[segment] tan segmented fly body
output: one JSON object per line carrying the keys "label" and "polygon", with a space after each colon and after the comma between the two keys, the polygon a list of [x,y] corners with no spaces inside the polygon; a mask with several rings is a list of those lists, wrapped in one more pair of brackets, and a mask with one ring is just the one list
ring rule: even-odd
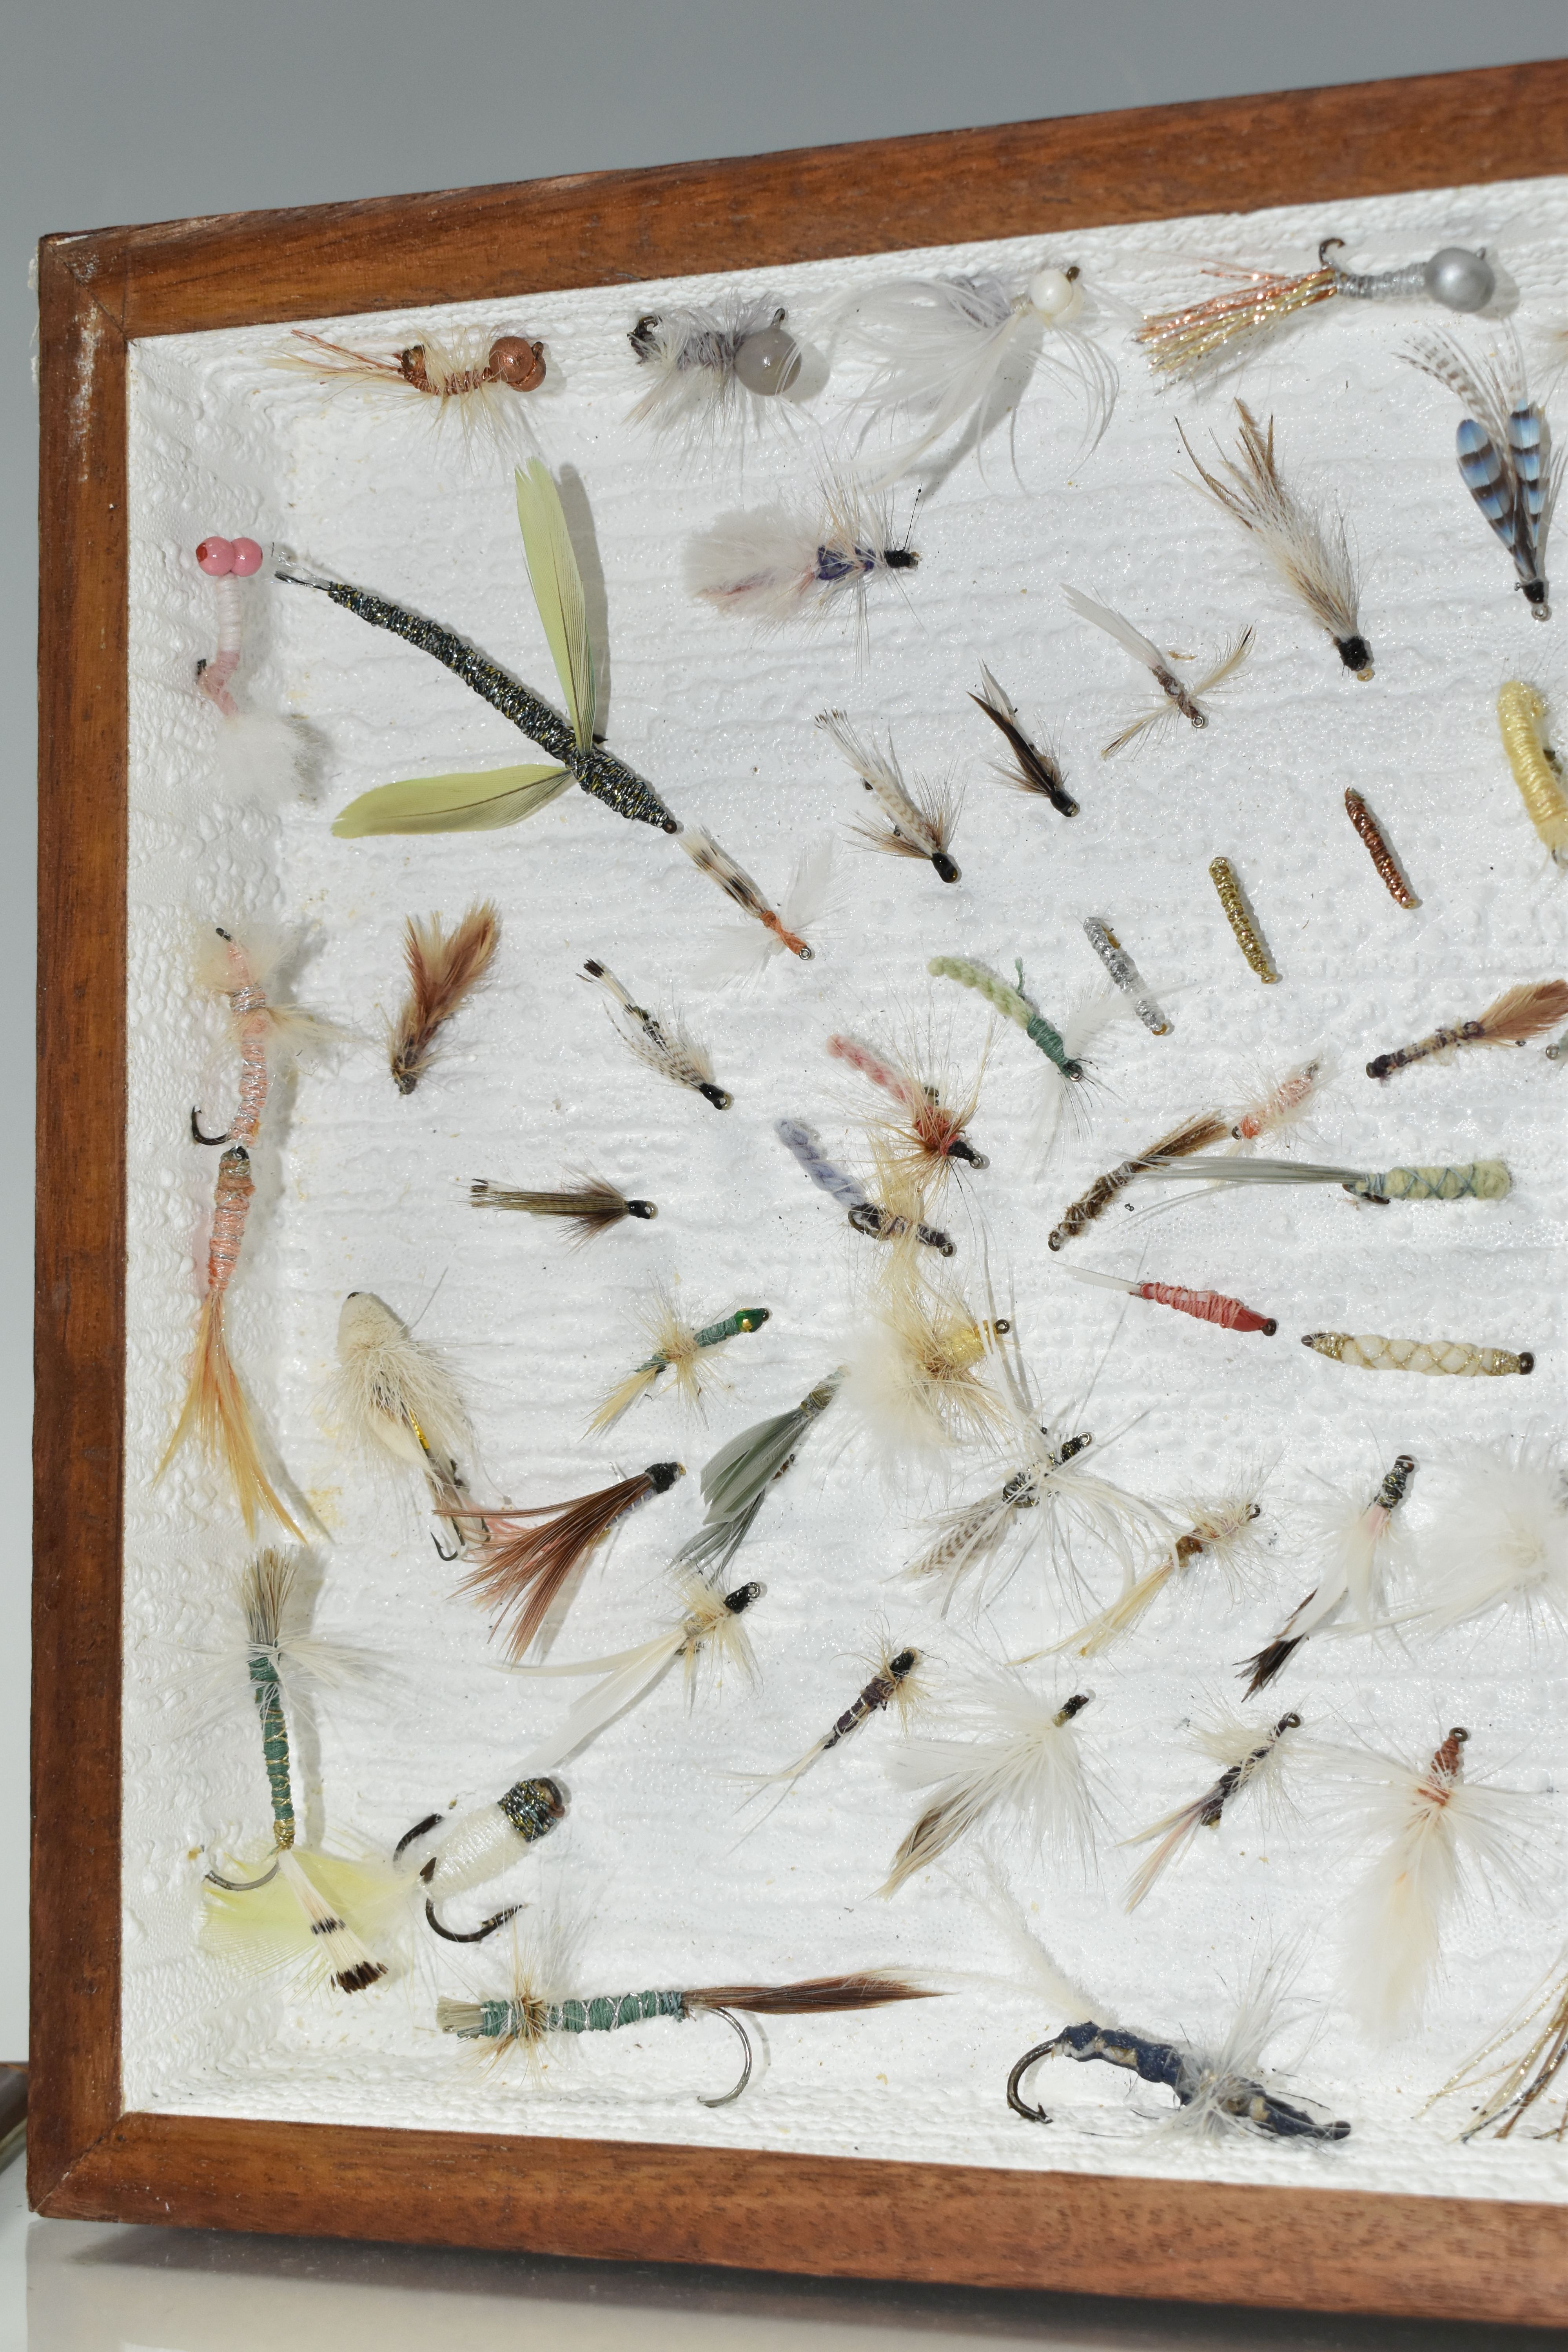
{"label": "tan segmented fly body", "polygon": [[1303,1335],[1302,1344],[1319,1354],[1348,1366],[1374,1370],[1404,1370],[1433,1376],[1492,1377],[1530,1373],[1534,1369],[1534,1356],[1459,1340],[1422,1340],[1326,1331]]}
{"label": "tan segmented fly body", "polygon": [[1537,688],[1524,682],[1511,679],[1500,689],[1497,707],[1500,730],[1514,780],[1535,830],[1558,866],[1568,866],[1568,795],[1564,794],[1560,764],[1544,740],[1546,704]]}

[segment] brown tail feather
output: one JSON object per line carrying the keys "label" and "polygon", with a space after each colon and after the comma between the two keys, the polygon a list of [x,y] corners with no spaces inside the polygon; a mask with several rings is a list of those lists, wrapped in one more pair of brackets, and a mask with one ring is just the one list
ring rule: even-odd
{"label": "brown tail feather", "polygon": [[621,1514],[653,1490],[654,1481],[646,1471],[599,1492],[556,1506],[532,1507],[507,1516],[539,1519],[541,1524],[491,1538],[475,1556],[475,1566],[457,1590],[496,1611],[495,1633],[504,1630],[506,1655],[513,1664],[523,1659],[570,1574],[605,1536]]}
{"label": "brown tail feather", "polygon": [[1555,1027],[1568,1017],[1568,981],[1557,980],[1537,984],[1521,984],[1509,990],[1481,1014],[1479,1024],[1489,1042],[1521,1045],[1548,1028]]}
{"label": "brown tail feather", "polygon": [[268,1512],[300,1542],[307,1539],[276,1493],[263,1467],[248,1401],[228,1352],[223,1320],[224,1294],[215,1291],[204,1300],[186,1395],[178,1423],[155,1475],[160,1477],[188,1438],[194,1433],[205,1458],[225,1467],[234,1488],[247,1533],[254,1533],[258,1517]]}
{"label": "brown tail feather", "polygon": [[772,1987],[753,1984],[708,1987],[687,1992],[686,2000],[689,2010],[732,2009],[752,2014],[800,2014],[865,2010],[906,2000],[940,1997],[936,1989],[920,1986],[895,1973],[850,1973]]}
{"label": "brown tail feather", "polygon": [[437,1034],[484,977],[500,940],[499,915],[492,902],[485,901],[468,910],[449,935],[444,931],[440,916],[408,919],[404,944],[410,990],[388,1044],[393,1079],[402,1093],[412,1092],[431,1063]]}

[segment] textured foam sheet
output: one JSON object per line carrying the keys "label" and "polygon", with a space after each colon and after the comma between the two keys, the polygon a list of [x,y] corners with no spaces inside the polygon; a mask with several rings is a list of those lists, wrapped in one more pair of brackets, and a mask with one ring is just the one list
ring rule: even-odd
{"label": "textured foam sheet", "polygon": [[[691,969],[731,911],[665,838],[575,792],[516,832],[340,843],[330,817],[391,776],[536,757],[497,714],[416,651],[265,577],[250,596],[243,688],[255,707],[299,714],[317,750],[318,794],[275,817],[224,805],[208,780],[216,721],[191,690],[213,616],[190,551],[204,531],[245,532],[443,619],[553,698],[508,485],[426,415],[339,396],[267,366],[268,330],[141,343],[132,400],[131,1066],[123,1974],[125,2096],[184,2111],[1552,2199],[1564,2157],[1526,2139],[1461,2150],[1434,2089],[1548,1968],[1563,1907],[1555,1807],[1542,1806],[1532,1909],[1510,1900],[1456,1923],[1427,2022],[1380,2053],[1334,2007],[1337,1912],[1358,1864],[1320,1807],[1267,1822],[1245,1811],[1196,1849],[1130,1920],[1116,1842],[1199,1786],[1184,1730],[1303,1589],[1303,1508],[1324,1479],[1368,1496],[1394,1453],[1420,1461],[1412,1533],[1431,1530],[1456,1441],[1554,1429],[1563,1405],[1561,1080],[1538,1051],[1420,1068],[1384,1093],[1361,1075],[1367,1055],[1562,966],[1562,902],[1500,753],[1499,684],[1521,673],[1564,691],[1562,629],[1534,625],[1453,463],[1451,397],[1396,362],[1417,313],[1404,306],[1330,305],[1251,364],[1242,389],[1278,418],[1291,477],[1333,486],[1352,518],[1378,676],[1363,686],[1264,575],[1238,532],[1176,478],[1175,416],[1229,437],[1224,396],[1156,395],[1113,303],[1147,306],[1191,283],[1194,257],[1230,255],[1298,267],[1330,229],[1377,263],[1498,234],[1531,321],[1549,315],[1568,232],[1568,182],[1107,230],[1061,241],[1103,291],[1123,386],[1111,431],[1076,463],[1077,412],[1042,373],[1005,436],[924,501],[907,592],[879,597],[865,666],[838,627],[763,641],[689,602],[679,585],[684,539],[733,504],[810,479],[812,442],[685,467],[622,421],[638,388],[624,334],[638,312],[706,284],[615,286],[447,315],[523,325],[549,340],[551,383],[534,412],[583,493],[607,615],[608,697],[601,725],[686,821],[706,823],[776,897],[799,846],[832,834],[840,904],[812,964],[773,968],[750,996],[700,989]],[[971,1980],[954,1998],[885,2015],[769,2027],[771,2066],[739,2105],[710,2113],[693,2092],[722,2087],[734,2046],[718,2026],[637,2031],[552,2060],[542,2081],[485,2070],[434,2032],[436,1990],[501,1983],[505,1935],[475,1954],[421,1935],[402,1980],[362,2000],[226,1979],[196,1949],[203,1857],[266,1823],[247,1700],[210,1695],[247,1544],[221,1490],[187,1462],[152,1489],[181,1388],[214,1166],[184,1139],[194,1098],[219,1114],[233,1082],[215,1017],[194,1000],[187,960],[196,921],[260,919],[305,927],[297,993],[360,1040],[277,1101],[258,1167],[232,1339],[267,1430],[323,1526],[318,1627],[378,1650],[385,1671],[362,1695],[296,1714],[296,1773],[312,1835],[385,1848],[419,1815],[498,1795],[562,1686],[494,1669],[481,1616],[451,1596],[419,1499],[335,1450],[321,1420],[341,1297],[375,1290],[449,1351],[473,1404],[479,1489],[525,1501],[584,1492],[622,1467],[679,1453],[693,1474],[594,1564],[559,1658],[642,1640],[669,1612],[668,1553],[698,1521],[697,1470],[726,1436],[792,1402],[843,1356],[862,1310],[872,1248],[811,1188],[772,1134],[787,1113],[852,1154],[854,1088],[822,1041],[932,1013],[963,1055],[984,1034],[977,1000],[923,977],[940,950],[1016,956],[1047,1011],[1100,986],[1087,914],[1117,928],[1175,1021],[1173,1035],[1119,1024],[1097,1108],[1042,1175],[1027,1153],[1037,1057],[1013,1031],[997,1039],[974,1131],[993,1163],[945,1218],[977,1286],[984,1244],[1052,1418],[1118,1436],[1106,1473],[1164,1501],[1221,1489],[1238,1462],[1272,1464],[1264,1589],[1238,1610],[1201,1579],[1095,1668],[1084,1723],[1105,1811],[1098,1879],[996,1851],[1056,1958],[1129,2023],[1203,2037],[1221,2032],[1253,1953],[1300,1944],[1302,1992],[1327,2007],[1293,2076],[1354,2136],[1334,2149],[1189,2147],[1149,2126],[1158,2096],[1099,2067],[1047,2081],[1047,2133],[1008,2116],[1002,2084],[1015,2056],[1061,2021],[1017,1990]],[[776,1765],[846,1706],[879,1620],[952,1662],[949,1627],[894,1579],[924,1513],[994,1475],[984,1459],[885,1486],[841,1411],[769,1501],[743,1569],[769,1585],[752,1619],[761,1687],[730,1685],[687,1714],[677,1676],[565,1772],[570,1823],[498,1889],[584,1915],[579,1989],[628,1989],[891,1964],[1005,1976],[1007,1948],[963,1890],[973,1864],[874,1894],[915,1802],[882,1771],[896,1729],[879,1718],[742,1844],[731,1771]],[[1058,1278],[1044,1236],[1091,1174],[1321,1044],[1340,1075],[1294,1150],[1367,1167],[1502,1153],[1516,1177],[1502,1204],[1357,1211],[1336,1192],[1208,1198],[1150,1221],[1120,1211],[1077,1247],[1081,1263],[1228,1290],[1279,1317],[1277,1339],[1233,1337]],[[1315,1643],[1289,1670],[1280,1702],[1327,1735],[1427,1750],[1451,1721],[1473,1733],[1469,1757],[1502,1780],[1549,1791],[1564,1766],[1562,1647],[1502,1622],[1383,1644]],[[408,915],[494,893],[505,936],[493,981],[411,1098],[394,1091],[380,1045]],[[859,796],[813,716],[828,704],[895,731],[907,766],[967,787],[957,888],[847,841]],[[669,1276],[694,1320],[766,1302],[773,1319],[728,1350],[705,1427],[641,1406],[607,1441],[585,1441],[590,1407],[635,1357],[640,1285]],[[1173,730],[1141,756],[1099,761],[1143,686],[1121,650],[1072,619],[1067,579],[1121,608],[1164,644],[1202,653],[1247,621],[1257,653],[1202,735]],[[640,1071],[575,975],[602,955],[647,1002],[679,997],[735,1107],[726,1117]],[[546,1182],[585,1161],[659,1202],[653,1226],[624,1227],[579,1257],[529,1220],[474,1213],[468,1180]],[[1530,1383],[1379,1380],[1313,1358],[1298,1334],[1330,1326],[1535,1349]],[[966,698],[982,659],[1057,738],[1082,809],[1074,824],[1011,794],[988,772],[1000,746]],[[1033,1553],[981,1637],[1000,1654],[1035,1647],[1075,1622]],[[1236,952],[1205,867],[1237,860],[1283,977],[1263,989]],[[1387,898],[1341,808],[1355,782],[1386,823],[1423,903],[1414,916]],[[894,273],[885,257],[742,280],[812,311],[842,288]],[[1028,242],[908,257],[910,268],[1027,270]],[[397,315],[322,322],[337,341],[395,341],[419,323]]]}

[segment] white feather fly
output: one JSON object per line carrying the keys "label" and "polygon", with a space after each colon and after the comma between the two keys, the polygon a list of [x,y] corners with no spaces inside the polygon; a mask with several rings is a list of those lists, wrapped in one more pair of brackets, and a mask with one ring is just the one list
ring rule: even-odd
{"label": "white feather fly", "polygon": [[1385,1583],[1389,1567],[1410,1558],[1402,1523],[1394,1518],[1417,1467],[1412,1457],[1401,1454],[1366,1506],[1352,1496],[1333,1494],[1308,1508],[1315,1526],[1310,1541],[1317,1571],[1316,1581],[1275,1638],[1244,1664],[1250,1675],[1247,1695],[1251,1697],[1272,1682],[1301,1642],[1331,1626],[1346,1634],[1367,1634],[1388,1621]]}
{"label": "white feather fly", "polygon": [[1436,1586],[1424,1620],[1438,1630],[1504,1609],[1531,1622],[1542,1619],[1568,1626],[1568,1475],[1559,1449],[1549,1442],[1525,1440],[1510,1449],[1474,1450],[1448,1460],[1442,1475],[1442,1506],[1429,1543]]}
{"label": "white feather fly", "polygon": [[1094,1695],[1077,1692],[1062,1702],[1041,1695],[1011,1668],[977,1663],[959,1685],[949,1718],[952,1736],[911,1738],[888,1759],[887,1774],[900,1788],[931,1791],[931,1800],[900,1845],[880,1893],[889,1897],[914,1874],[931,1865],[981,1825],[999,1815],[1012,1816],[1037,1853],[1045,1850],[1086,1866],[1092,1857],[1097,1809],[1081,1751],[1076,1719]]}
{"label": "white feather fly", "polygon": [[391,1308],[371,1293],[350,1293],[341,1311],[337,1342],[338,1370],[330,1390],[329,1410],[334,1433],[366,1457],[421,1471],[437,1505],[449,1505],[462,1499],[458,1461],[471,1451],[472,1438],[467,1412],[455,1382],[436,1351],[417,1339]]}
{"label": "white feather fly", "polygon": [[1536,1800],[1531,1792],[1464,1780],[1462,1753],[1469,1734],[1455,1726],[1428,1758],[1415,1764],[1369,1748],[1337,1747],[1321,1750],[1313,1762],[1334,1788],[1342,1812],[1382,1849],[1347,1904],[1342,1958],[1346,2000],[1363,2029],[1379,2042],[1394,2038],[1416,2023],[1438,1969],[1444,1923],[1479,1891],[1528,1898],[1523,1856]]}
{"label": "white feather fly", "polygon": [[1080,325],[1085,304],[1078,268],[1047,265],[1015,289],[990,275],[897,280],[847,295],[836,308],[837,339],[852,355],[870,362],[874,372],[860,402],[874,426],[915,424],[916,433],[874,460],[868,477],[878,488],[896,481],[955,428],[961,428],[950,454],[954,459],[972,445],[979,455],[987,434],[1017,402],[1037,367],[1078,395],[1084,410],[1084,448],[1096,446],[1109,423],[1118,389],[1117,369]]}
{"label": "white feather fly", "polygon": [[628,413],[628,422],[647,425],[696,454],[729,443],[743,446],[747,437],[764,430],[787,430],[796,419],[787,396],[800,379],[804,354],[795,336],[786,329],[786,310],[769,295],[731,294],[711,307],[673,306],[642,315],[626,337],[638,365],[642,395]]}
{"label": "white feather fly", "polygon": [[1244,1794],[1269,1809],[1278,1809],[1284,1796],[1282,1775],[1289,1753],[1285,1745],[1289,1734],[1300,1728],[1300,1717],[1292,1711],[1272,1724],[1246,1722],[1222,1708],[1209,1724],[1198,1729],[1195,1742],[1201,1751],[1222,1769],[1217,1778],[1199,1794],[1122,1843],[1129,1845],[1152,1843],[1153,1849],[1129,1881],[1124,1906],[1130,1912],[1143,1901],[1165,1870],[1189,1849],[1201,1827],[1217,1828],[1232,1801]]}
{"label": "white feather fly", "polygon": [[833,898],[833,844],[822,841],[802,853],[776,911],[750,876],[701,829],[688,826],[678,835],[678,844],[693,864],[753,919],[753,925],[726,927],[695,969],[699,981],[715,984],[753,982],[775,957],[787,953],[807,961],[816,953],[807,936],[827,913]]}
{"label": "white feather fly", "polygon": [[1078,615],[1112,636],[1131,656],[1152,673],[1165,699],[1133,720],[1101,749],[1101,758],[1107,758],[1149,730],[1160,729],[1179,714],[1199,730],[1210,723],[1202,699],[1223,685],[1246,660],[1251,650],[1255,633],[1250,625],[1227,645],[1214,663],[1190,688],[1178,678],[1170,663],[1181,656],[1166,655],[1121,614],[1075,588],[1064,585],[1066,598]]}
{"label": "white feather fly", "polygon": [[766,630],[847,614],[863,639],[870,582],[914,568],[921,559],[908,541],[895,541],[889,506],[841,478],[825,482],[816,503],[809,508],[774,507],[726,513],[687,544],[685,583],[693,597]]}
{"label": "white feather fly", "polygon": [[1136,1625],[1169,1583],[1186,1584],[1198,1571],[1199,1561],[1218,1570],[1232,1601],[1239,1601],[1251,1590],[1263,1550],[1255,1528],[1262,1508],[1258,1499],[1268,1474],[1255,1466],[1218,1500],[1179,1506],[1174,1516],[1184,1530],[1161,1549],[1155,1561],[1125,1585],[1118,1599],[1052,1646],[1058,1651],[1074,1647],[1081,1656],[1097,1655]]}

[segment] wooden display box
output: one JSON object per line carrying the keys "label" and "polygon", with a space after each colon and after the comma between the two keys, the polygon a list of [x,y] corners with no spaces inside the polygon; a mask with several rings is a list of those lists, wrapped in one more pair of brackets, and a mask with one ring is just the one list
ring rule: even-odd
{"label": "wooden display box", "polygon": [[563,2139],[165,2116],[122,2111],[119,2055],[122,1435],[125,1379],[124,1197],[127,670],[126,362],[133,340],[415,304],[466,300],[997,237],[1568,172],[1568,62],[885,141],[851,147],[50,237],[41,247],[40,930],[32,2037],[28,2194],[40,2214],[1153,2297],[1529,2323],[1561,2323],[1568,2278],[1568,2218],[1551,2204],[1211,2185]]}

